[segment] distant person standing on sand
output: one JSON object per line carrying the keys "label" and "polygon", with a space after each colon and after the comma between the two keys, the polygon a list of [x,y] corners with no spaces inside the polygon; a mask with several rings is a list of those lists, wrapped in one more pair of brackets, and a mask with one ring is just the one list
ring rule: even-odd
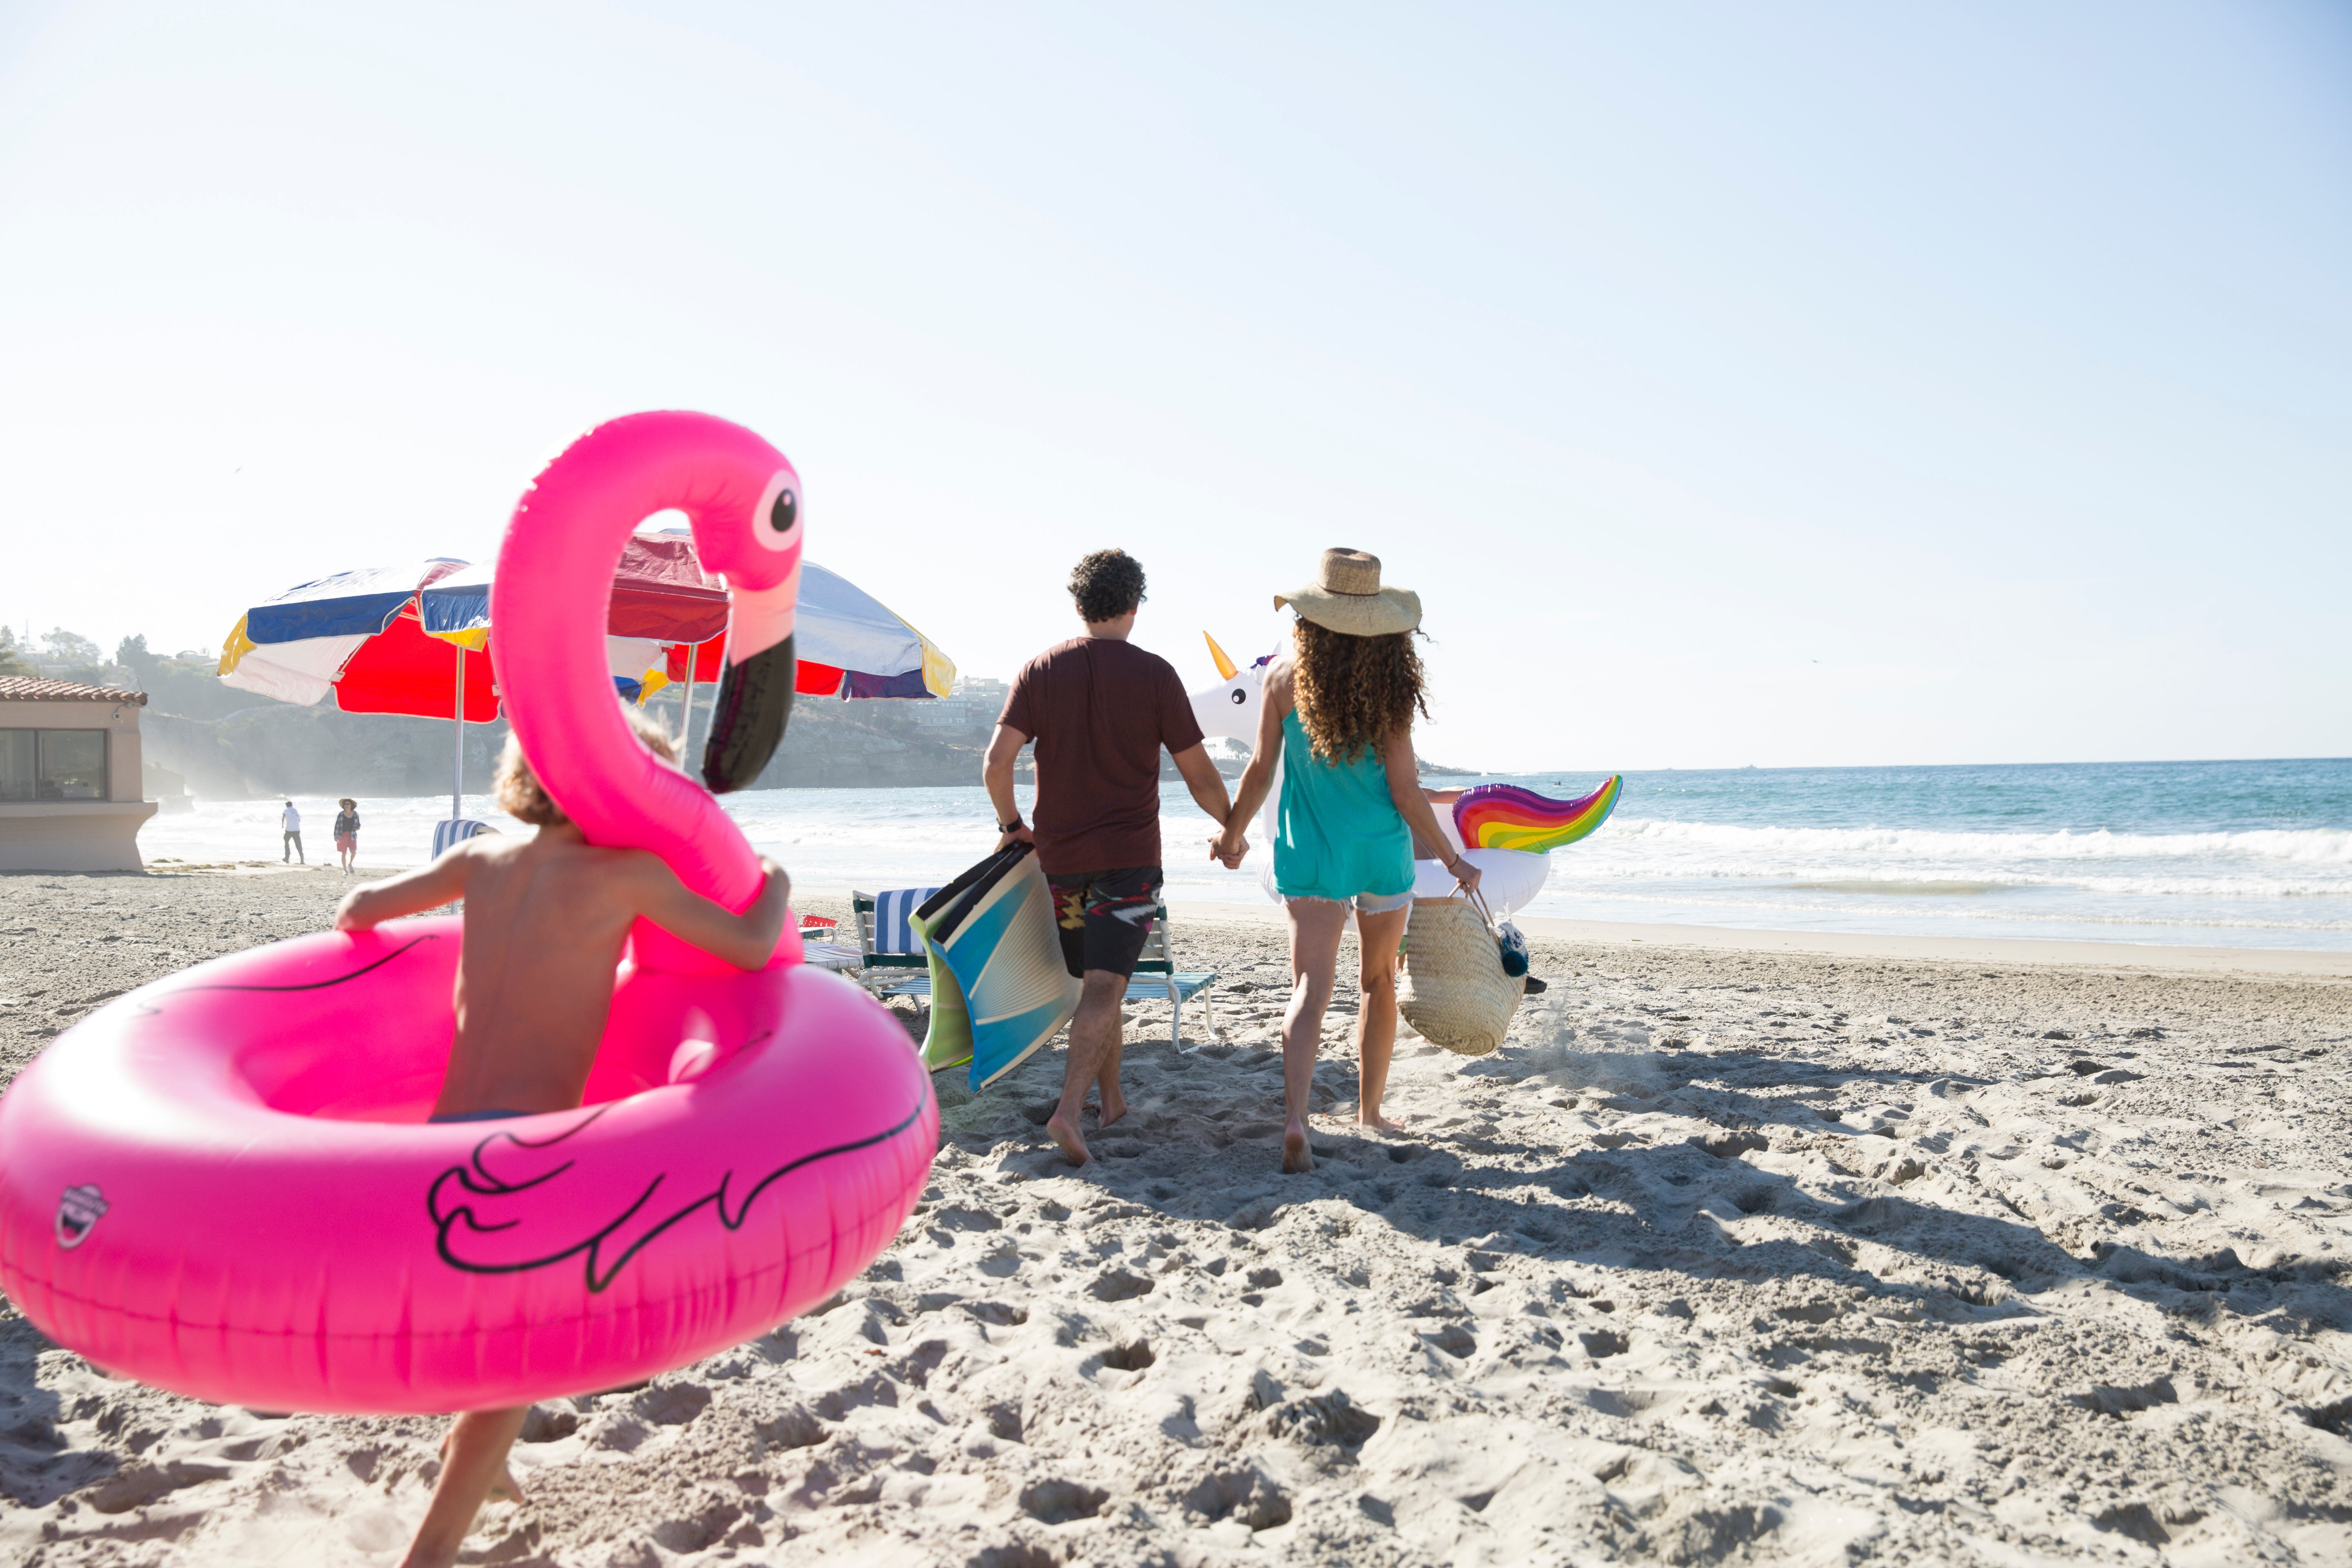
{"label": "distant person standing on sand", "polygon": [[333,824],[334,845],[339,856],[342,872],[348,876],[353,871],[357,845],[357,837],[361,825],[355,800],[344,796],[338,803],[340,809]]}
{"label": "distant person standing on sand", "polygon": [[1245,848],[1240,831],[1266,800],[1277,755],[1284,767],[1274,847],[1276,882],[1287,911],[1294,988],[1283,1027],[1286,1111],[1283,1170],[1312,1170],[1307,1122],[1309,1090],[1344,931],[1352,911],[1360,936],[1360,1005],[1355,1033],[1360,1060],[1359,1124],[1386,1132],[1403,1130],[1380,1113],[1396,1030],[1396,963],[1412,900],[1415,838],[1426,845],[1465,889],[1475,889],[1480,872],[1449,847],[1420,786],[1411,729],[1416,710],[1426,717],[1423,668],[1411,641],[1423,618],[1417,594],[1381,586],[1380,560],[1363,552],[1324,551],[1316,582],[1274,599],[1296,612],[1292,653],[1272,665],[1265,676],[1258,736],[1216,853],[1236,858]]}
{"label": "distant person standing on sand", "polygon": [[[1223,779],[1207,755],[1184,688],[1171,665],[1128,642],[1146,586],[1142,567],[1121,550],[1091,552],[1078,563],[1067,583],[1087,635],[1053,647],[1025,665],[1013,683],[985,761],[983,776],[1001,831],[999,848],[1016,841],[1031,843],[1053,889],[1065,963],[1084,987],[1071,1024],[1063,1091],[1046,1130],[1076,1165],[1089,1162],[1079,1118],[1089,1084],[1099,1087],[1099,1128],[1117,1122],[1126,1109],[1119,1084],[1125,990],[1149,934],[1162,885],[1159,783],[1160,749],[1167,748],[1195,802],[1223,829],[1232,805]],[[1029,741],[1036,741],[1034,827],[1022,821],[1014,792],[1015,762]]]}
{"label": "distant person standing on sand", "polygon": [[299,859],[304,864],[300,833],[302,817],[289,798],[285,802],[281,818],[282,842],[282,861],[290,863]]}

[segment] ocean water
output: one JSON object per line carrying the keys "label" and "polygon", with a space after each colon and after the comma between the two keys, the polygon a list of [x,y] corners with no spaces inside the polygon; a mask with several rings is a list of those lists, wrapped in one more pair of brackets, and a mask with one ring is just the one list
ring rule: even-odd
{"label": "ocean water", "polygon": [[[1771,929],[2023,937],[2344,951],[2352,948],[2352,759],[2303,761],[1696,771],[1631,773],[1613,818],[1589,839],[1553,853],[1548,887],[1528,915]],[[940,883],[993,847],[992,814],[982,790],[972,788],[755,791],[726,801],[754,843],[812,889],[876,889]],[[193,811],[156,816],[141,835],[144,854],[191,861],[278,860],[277,802],[199,802]],[[1177,899],[1262,902],[1253,865],[1231,873],[1206,860],[1209,825],[1179,784],[1162,790],[1162,831],[1170,894]],[[362,800],[362,863],[376,867],[421,864],[447,798]],[[1602,774],[1541,772],[1443,783],[1509,782],[1563,797],[1587,793]],[[332,801],[300,799],[310,858],[331,863]],[[481,796],[467,797],[467,814],[519,832]]]}

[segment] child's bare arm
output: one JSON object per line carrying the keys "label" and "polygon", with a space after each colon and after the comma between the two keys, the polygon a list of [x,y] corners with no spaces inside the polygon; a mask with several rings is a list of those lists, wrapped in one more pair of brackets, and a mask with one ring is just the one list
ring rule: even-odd
{"label": "child's bare arm", "polygon": [[339,931],[367,931],[383,921],[435,910],[463,897],[471,859],[466,846],[460,846],[427,866],[351,890],[338,905],[334,924]]}
{"label": "child's bare arm", "polygon": [[688,889],[662,860],[649,855],[635,858],[639,913],[654,924],[743,969],[763,968],[774,954],[782,931],[790,889],[790,879],[779,865],[763,857],[760,863],[768,879],[759,897],[739,915]]}

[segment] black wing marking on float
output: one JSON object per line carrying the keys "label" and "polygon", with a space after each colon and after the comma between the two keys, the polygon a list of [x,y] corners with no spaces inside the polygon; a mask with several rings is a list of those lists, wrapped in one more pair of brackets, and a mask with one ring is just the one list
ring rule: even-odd
{"label": "black wing marking on float", "polygon": [[391,952],[355,970],[321,981],[294,984],[261,984],[199,983],[173,988],[170,994],[198,991],[288,993],[326,989],[362,977],[389,963],[423,943],[443,940],[438,933],[429,933],[410,939]]}
{"label": "black wing marking on float", "polygon": [[[903,1120],[880,1132],[804,1154],[767,1173],[730,1205],[734,1171],[722,1173],[715,1186],[664,1213],[654,1200],[669,1178],[667,1173],[654,1174],[628,1205],[586,1236],[537,1257],[505,1262],[473,1261],[458,1254],[452,1238],[511,1230],[534,1215],[491,1221],[478,1216],[470,1199],[502,1200],[543,1186],[576,1165],[570,1159],[548,1171],[518,1182],[492,1173],[482,1162],[485,1152],[500,1139],[525,1148],[549,1148],[589,1126],[608,1106],[552,1139],[532,1142],[504,1132],[490,1135],[477,1145],[467,1163],[444,1170],[428,1190],[426,1209],[436,1228],[436,1249],[443,1261],[457,1269],[483,1274],[516,1273],[550,1267],[584,1254],[585,1284],[592,1294],[604,1291],[633,1258],[657,1237],[709,1205],[727,1230],[740,1229],[757,1198],[773,1183],[807,1165],[889,1142],[914,1125],[930,1099],[929,1087]],[[643,1212],[662,1215],[645,1226],[614,1256],[606,1258],[607,1247]],[[559,1214],[575,1200],[551,1196],[550,1208]]]}
{"label": "black wing marking on float", "polygon": [[140,1016],[159,1016],[158,1004],[175,996],[196,992],[292,993],[327,989],[363,976],[389,963],[421,944],[443,940],[439,933],[429,933],[410,939],[394,950],[352,971],[320,981],[291,984],[196,983],[173,985],[142,1001],[133,1011]]}

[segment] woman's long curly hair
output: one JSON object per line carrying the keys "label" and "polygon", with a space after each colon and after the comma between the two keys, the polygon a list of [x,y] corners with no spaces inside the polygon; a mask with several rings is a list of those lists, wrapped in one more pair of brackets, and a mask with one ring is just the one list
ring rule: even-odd
{"label": "woman's long curly hair", "polygon": [[1410,724],[1416,710],[1427,719],[1423,668],[1410,631],[1370,637],[1337,632],[1301,616],[1294,626],[1296,702],[1300,721],[1317,758],[1334,763],[1351,762],[1368,751],[1376,754],[1381,742],[1398,727]]}

